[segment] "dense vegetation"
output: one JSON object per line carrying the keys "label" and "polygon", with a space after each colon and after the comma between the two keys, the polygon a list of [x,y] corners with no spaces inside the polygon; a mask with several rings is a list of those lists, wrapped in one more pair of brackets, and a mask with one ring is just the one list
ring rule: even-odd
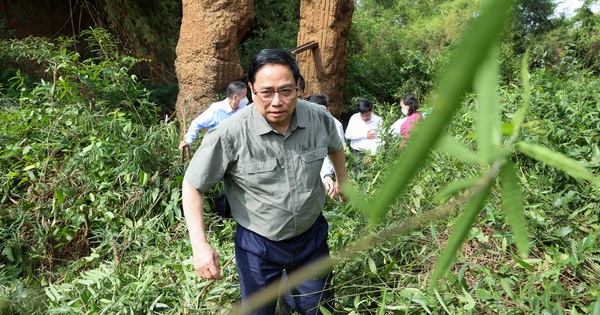
{"label": "dense vegetation", "polygon": [[[353,157],[348,153],[348,169],[357,189],[353,202],[328,201],[325,214],[331,224],[330,247],[342,261],[335,265],[336,311],[340,314],[502,313],[593,314],[600,312],[599,214],[600,190],[596,180],[600,171],[600,86],[598,57],[600,17],[584,7],[573,19],[551,18],[545,6],[537,14],[517,15],[501,36],[495,53],[473,52],[483,60],[476,68],[474,85],[460,95],[459,107],[448,126],[441,125],[446,135],[426,159],[410,160],[418,146],[432,146],[417,139],[399,152],[391,135],[385,134],[387,146],[358,174],[354,174]],[[180,209],[180,185],[185,166],[177,161],[178,126],[161,115],[141,77],[131,74],[135,66],[147,61],[120,53],[115,38],[100,28],[84,34],[89,53],[84,59],[73,48],[75,38],[50,41],[45,39],[3,40],[0,46],[0,168],[0,314],[155,314],[226,314],[239,299],[232,243],[234,223],[208,214],[209,236],[222,261],[224,279],[215,283],[198,279],[192,268],[187,233]],[[357,4],[351,37],[346,106],[350,112],[353,98],[372,97],[387,127],[401,114],[394,100],[405,92],[417,93],[426,105],[444,108],[449,98],[446,69],[469,69],[467,62],[459,63],[469,39],[460,36],[482,9],[476,1],[444,1],[364,0]],[[448,273],[434,286],[430,286],[436,263],[449,257],[444,249],[461,243],[465,241]],[[240,51],[251,51],[266,44],[277,33],[264,29]],[[382,212],[379,206],[393,185],[406,186]],[[46,71],[42,79],[30,75],[20,66],[25,59]],[[487,177],[487,195],[473,182]],[[485,177],[501,161],[500,176]],[[410,183],[400,183],[413,168],[416,172]],[[466,231],[459,243],[452,232]],[[520,214],[521,228],[509,217]],[[433,113],[422,125],[439,120]],[[478,194],[470,195],[466,188],[475,188]],[[506,209],[521,205],[521,212]],[[491,33],[486,28],[472,33]],[[471,206],[482,196],[479,207]],[[458,78],[470,75],[457,71]],[[520,6],[536,2],[520,1]],[[346,248],[358,249],[348,254]]]}

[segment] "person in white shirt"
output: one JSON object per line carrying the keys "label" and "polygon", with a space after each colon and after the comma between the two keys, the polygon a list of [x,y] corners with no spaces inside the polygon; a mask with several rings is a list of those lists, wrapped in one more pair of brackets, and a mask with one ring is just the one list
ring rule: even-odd
{"label": "person in white shirt", "polygon": [[376,153],[377,149],[383,142],[378,137],[378,130],[383,122],[381,118],[373,113],[373,104],[368,100],[361,100],[358,104],[358,113],[354,114],[350,119],[345,134],[345,138],[350,140],[350,147],[361,156],[368,154],[373,155]]}
{"label": "person in white shirt", "polygon": [[[334,185],[333,177],[334,173],[333,165],[327,156],[325,158],[321,170],[320,175],[324,186],[327,192],[331,195],[332,189]],[[305,100],[313,103],[325,106],[329,112],[329,98],[322,94],[314,94],[310,96]],[[344,131],[342,123],[334,117],[333,117],[337,132],[343,143],[344,141]]]}
{"label": "person in white shirt", "polygon": [[197,137],[197,133],[203,128],[210,130],[216,127],[220,123],[238,111],[242,109],[248,104],[247,93],[247,87],[245,83],[238,81],[234,81],[229,84],[226,92],[227,98],[213,104],[201,114],[193,120],[184,138],[184,140],[179,143],[178,149],[182,152],[185,147],[189,147]]}

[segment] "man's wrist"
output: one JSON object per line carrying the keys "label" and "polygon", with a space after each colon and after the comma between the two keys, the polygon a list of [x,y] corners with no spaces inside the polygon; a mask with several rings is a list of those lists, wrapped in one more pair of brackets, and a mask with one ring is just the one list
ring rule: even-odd
{"label": "man's wrist", "polygon": [[323,179],[328,178],[326,177],[332,178],[333,177],[332,174],[325,174],[323,177]]}

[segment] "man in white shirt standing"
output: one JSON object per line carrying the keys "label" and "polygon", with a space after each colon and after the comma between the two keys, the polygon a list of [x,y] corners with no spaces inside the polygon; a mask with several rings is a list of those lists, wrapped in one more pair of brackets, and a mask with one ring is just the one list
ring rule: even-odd
{"label": "man in white shirt standing", "polygon": [[234,81],[229,84],[226,93],[227,98],[211,105],[203,113],[193,120],[185,136],[183,141],[180,142],[178,148],[181,152],[185,147],[189,147],[197,137],[197,133],[203,128],[210,130],[216,127],[220,123],[238,111],[242,109],[248,104],[247,93],[247,87],[245,83],[238,81]]}

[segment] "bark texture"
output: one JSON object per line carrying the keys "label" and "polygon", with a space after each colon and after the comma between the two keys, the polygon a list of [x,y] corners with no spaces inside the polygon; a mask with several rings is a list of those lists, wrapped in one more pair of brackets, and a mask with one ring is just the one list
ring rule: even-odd
{"label": "bark texture", "polygon": [[179,39],[176,50],[177,57],[175,62],[176,72],[179,84],[179,92],[176,105],[177,115],[183,133],[190,122],[215,101],[218,93],[224,94],[229,83],[236,80],[242,80],[244,75],[236,48],[248,30],[254,17],[254,0],[183,0],[183,14]]}
{"label": "bark texture", "polygon": [[297,60],[302,74],[305,78],[307,95],[318,93],[324,94],[330,98],[330,110],[336,117],[342,113],[344,84],[346,73],[346,65],[348,56],[346,44],[349,33],[354,6],[354,0],[302,0],[300,12],[301,17],[300,30],[298,36],[298,46],[313,41],[318,42],[318,48],[311,49],[297,54]]}

